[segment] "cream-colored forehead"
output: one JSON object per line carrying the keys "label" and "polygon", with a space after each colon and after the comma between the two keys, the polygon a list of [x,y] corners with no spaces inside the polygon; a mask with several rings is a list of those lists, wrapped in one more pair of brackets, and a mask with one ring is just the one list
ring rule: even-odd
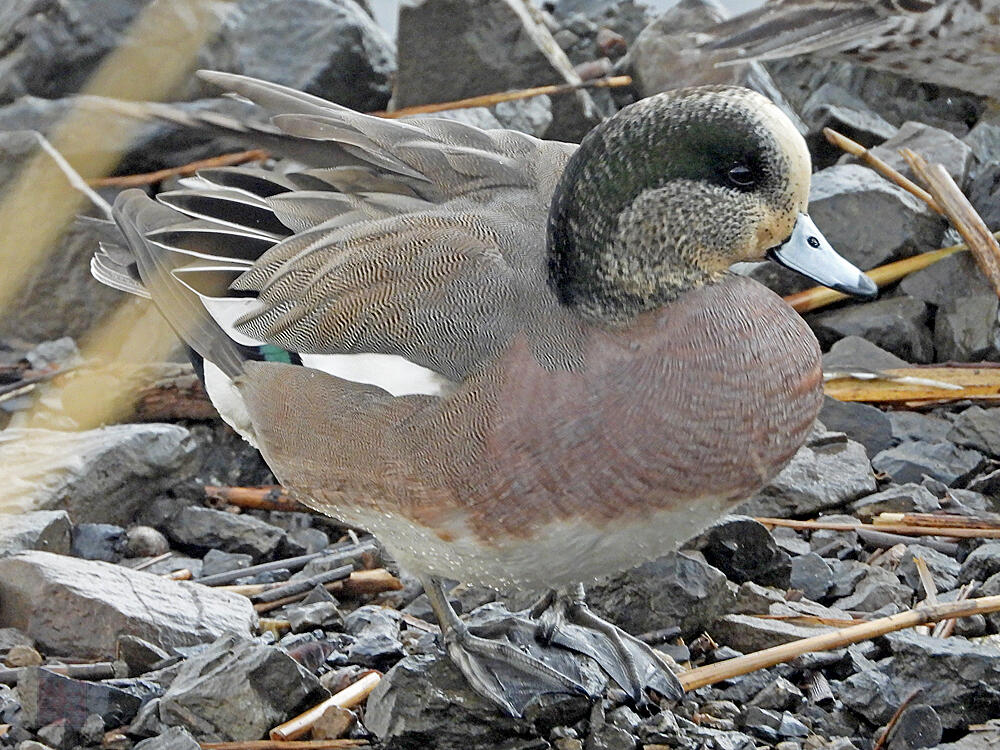
{"label": "cream-colored forehead", "polygon": [[754,92],[748,91],[747,105],[752,110],[762,126],[771,132],[778,146],[788,159],[788,172],[787,176],[788,190],[801,211],[805,211],[808,201],[811,173],[811,161],[806,142],[793,123],[777,106],[765,97]]}

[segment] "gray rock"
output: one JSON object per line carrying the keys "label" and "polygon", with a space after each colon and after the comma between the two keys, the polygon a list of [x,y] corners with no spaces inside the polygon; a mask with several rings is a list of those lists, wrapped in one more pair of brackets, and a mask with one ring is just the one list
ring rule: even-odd
{"label": "gray rock", "polygon": [[516,130],[538,137],[542,137],[552,123],[552,102],[549,97],[544,95],[527,99],[498,103],[492,107],[493,114],[503,127]]}
{"label": "gray rock", "polygon": [[253,555],[227,552],[217,549],[210,549],[205,555],[202,561],[201,577],[206,577],[226,572],[248,568],[254,561]]}
{"label": "gray rock", "polygon": [[98,682],[90,682],[72,679],[39,667],[25,668],[19,677],[18,688],[24,725],[32,729],[44,726],[60,719],[65,719],[70,729],[81,729],[90,714],[99,714],[107,726],[120,726],[129,722],[139,709],[141,699],[123,690]]}
{"label": "gray rock", "polygon": [[811,550],[810,544],[802,535],[799,531],[785,527],[776,527],[771,530],[771,534],[778,546],[790,553],[793,557],[806,554]]}
{"label": "gray rock", "polygon": [[373,605],[365,605],[351,612],[344,620],[344,627],[347,632],[355,636],[355,640],[348,650],[347,657],[350,662],[384,670],[404,656],[405,652],[399,639],[400,629],[400,617],[397,612]]}
{"label": "gray rock", "polygon": [[900,583],[894,574],[882,568],[870,566],[867,573],[856,585],[854,591],[851,595],[837,600],[835,606],[840,609],[852,612],[874,612],[890,605],[901,608],[908,607],[913,596],[913,589]]}
{"label": "gray rock", "polygon": [[73,527],[71,553],[75,557],[90,560],[97,560],[107,562],[119,562],[124,555],[127,540],[125,531],[122,527],[111,524],[92,523],[88,524],[82,523]]}
{"label": "gray rock", "polygon": [[939,309],[935,319],[934,343],[939,361],[954,361],[965,362],[1000,359],[1000,325],[998,321],[998,299],[994,292],[949,298]]}
{"label": "gray rock", "polygon": [[974,549],[966,558],[962,564],[958,576],[958,581],[963,584],[975,580],[982,582],[1000,571],[1000,541],[989,541]]}
{"label": "gray rock", "polygon": [[832,83],[828,83],[819,87],[802,105],[802,117],[808,127],[807,142],[816,162],[822,166],[827,166],[835,161],[842,155],[842,151],[828,142],[822,133],[824,128],[832,128],[866,147],[870,148],[890,138],[897,132],[897,128],[874,111],[861,99],[842,87]]}
{"label": "gray rock", "polygon": [[587,588],[588,602],[595,612],[633,634],[657,630],[674,625],[680,627],[683,634],[695,636],[720,614],[730,610],[734,602],[734,596],[728,587],[725,575],[705,562],[698,554],[674,552],[608,579],[602,579]]}
{"label": "gray rock", "polygon": [[931,492],[921,485],[913,483],[898,485],[892,485],[880,492],[862,498],[850,504],[851,511],[860,519],[868,521],[884,512],[905,513],[932,513],[940,510],[941,506],[938,500]]}
{"label": "gray rock", "polygon": [[771,605],[785,601],[783,592],[751,582],[747,582],[740,585],[737,594],[735,603],[731,611],[735,614],[764,614],[768,613]]}
{"label": "gray rock", "polygon": [[825,396],[819,418],[828,429],[844,433],[850,438],[864,445],[868,455],[872,456],[881,451],[892,446],[891,424],[885,412],[872,406],[858,402],[844,402]]}
{"label": "gray rock", "polygon": [[[288,607],[286,616],[291,625],[292,633],[308,632],[318,628],[325,629],[340,629],[343,625],[343,617],[335,602],[323,601]],[[366,658],[372,651],[368,644],[363,644]],[[378,659],[374,658],[364,662],[349,656],[354,663],[367,663]],[[383,649],[378,655],[385,654]],[[356,642],[352,648],[357,647]],[[401,650],[398,655],[402,655]]]}
{"label": "gray rock", "polygon": [[[197,66],[256,77],[311,93],[361,111],[385,110],[390,94],[390,77],[396,66],[394,45],[355,0],[240,0],[230,10],[215,40],[202,51]],[[187,99],[209,94],[209,87],[192,83],[183,93]]]}
{"label": "gray rock", "polygon": [[41,552],[27,552],[0,560],[0,599],[5,603],[0,612],[0,625],[19,628],[34,639],[42,649],[50,653],[92,658],[109,658],[114,656],[117,637],[123,633],[136,635],[168,651],[174,647],[205,643],[225,632],[247,632],[256,625],[256,615],[246,597],[189,583],[170,581],[151,574],[101,562],[88,561]]}
{"label": "gray rock", "polygon": [[326,533],[319,529],[311,528],[293,529],[288,532],[288,536],[290,540],[300,545],[304,550],[303,554],[311,554],[322,550],[329,546],[330,542],[329,538]]}
{"label": "gray rock", "polygon": [[830,349],[822,358],[824,371],[848,370],[856,368],[883,370],[908,367],[909,363],[893,354],[858,336],[848,336],[833,344]]}
{"label": "gray rock", "polygon": [[960,448],[949,442],[937,442],[909,441],[881,452],[872,458],[871,465],[878,471],[889,475],[897,483],[920,482],[925,475],[950,485],[960,484],[974,473],[985,459],[979,452]]}
{"label": "gray rock", "polygon": [[842,598],[853,594],[858,583],[866,576],[869,566],[856,560],[831,560],[830,565],[833,572],[834,583],[828,593],[831,598]]}
{"label": "gray rock", "polygon": [[[938,247],[944,231],[943,222],[920,201],[902,189],[884,179],[871,169],[857,165],[838,165],[823,170],[813,175],[809,206],[811,218],[838,252],[861,268],[866,269],[931,248]],[[859,307],[869,308],[870,304]]]}
{"label": "gray rock", "polygon": [[893,439],[897,443],[909,441],[939,442],[948,440],[952,427],[951,423],[947,420],[937,416],[918,412],[894,410],[888,414],[892,430]]}
{"label": "gray rock", "polygon": [[942,743],[937,746],[938,750],[993,750],[1000,741],[1000,731],[991,729],[984,731],[977,731],[971,732],[954,742],[948,743]]}
{"label": "gray rock", "polygon": [[975,174],[967,189],[967,196],[988,227],[995,227],[1000,225],[1000,175],[1000,162],[995,161],[984,167]]}
{"label": "gray rock", "polygon": [[[392,104],[397,107],[459,99],[503,90],[537,86],[539,81],[578,83],[580,79],[533,7],[513,0],[462,2],[455,0],[421,0],[401,7],[398,40],[398,66]],[[546,138],[577,141],[599,121],[600,116],[589,94],[580,91],[552,99],[552,123],[545,133]],[[441,66],[439,52],[446,47],[449,53],[449,65]]]}
{"label": "gray rock", "polygon": [[992,289],[969,252],[960,252],[940,260],[926,268],[906,276],[899,283],[899,290],[907,296],[917,299],[938,307],[942,306],[957,296],[963,297],[973,295],[992,293]]}
{"label": "gray rock", "polygon": [[152,669],[154,665],[168,658],[168,653],[154,644],[136,636],[124,634],[117,637],[116,652],[117,658],[125,662],[128,666],[130,674],[134,676],[144,674]]}
{"label": "gray rock", "polygon": [[12,441],[5,454],[18,468],[18,476],[23,483],[8,483],[0,488],[0,512],[18,512],[37,509],[65,509],[76,523],[89,522],[127,524],[150,499],[175,487],[188,478],[195,468],[196,458],[188,430],[180,426],[150,423],[114,425],[81,432],[60,432],[38,429],[5,431],[4,436]]}
{"label": "gray rock", "polygon": [[799,557],[791,558],[791,568],[790,585],[794,588],[801,590],[808,599],[819,600],[823,598],[833,585],[834,577],[833,571],[828,563],[814,551],[807,554]]}
{"label": "gray rock", "polygon": [[924,560],[930,572],[938,592],[945,592],[954,589],[958,583],[958,578],[960,567],[958,561],[951,557],[921,544],[910,544],[903,555],[897,572],[911,589],[918,592],[923,592],[923,587],[921,583],[914,559],[918,557]]}
{"label": "gray rock", "polygon": [[171,539],[177,543],[203,549],[219,548],[227,552],[248,555],[256,562],[271,555],[278,547],[286,534],[284,530],[246,514],[237,514],[200,507],[188,507],[181,511],[164,530]]}
{"label": "gray rock", "polygon": [[915,750],[919,748],[927,748],[939,746],[943,733],[941,721],[933,707],[924,704],[917,703],[907,706],[899,717],[887,746],[889,750]]}
{"label": "gray rock", "polygon": [[737,512],[752,516],[787,517],[809,515],[823,509],[835,507],[875,491],[876,486],[874,477],[870,470],[864,446],[854,441],[844,439],[820,444],[807,444],[799,449],[789,464],[763,489],[753,498],[738,507]]}
{"label": "gray rock", "polygon": [[175,726],[167,729],[159,735],[143,740],[135,745],[133,750],[200,750],[200,745],[186,728],[179,726]]}
{"label": "gray rock", "polygon": [[928,161],[942,164],[960,187],[964,185],[972,164],[973,152],[971,147],[947,131],[914,121],[908,121],[903,124],[895,134],[883,143],[871,150],[873,154],[911,179],[915,179],[906,161],[899,152],[904,148],[908,148],[925,157]]}
{"label": "gray rock", "polygon": [[155,557],[166,553],[169,549],[169,544],[165,536],[157,529],[147,526],[137,525],[129,528],[126,533],[126,547],[125,552],[126,556],[131,558],[142,557]]}
{"label": "gray rock", "polygon": [[69,724],[68,719],[61,718],[37,730],[38,737],[46,743],[46,745],[57,750],[68,750],[80,742],[79,734]]}
{"label": "gray rock", "polygon": [[1000,408],[984,409],[978,406],[972,406],[959,414],[954,420],[953,425],[947,437],[951,441],[962,446],[972,448],[995,457],[1000,455]]}
{"label": "gray rock", "polygon": [[269,728],[329,696],[316,677],[302,667],[282,649],[231,635],[224,635],[204,650],[185,661],[160,701],[160,719],[169,726],[184,726],[198,741],[233,741],[257,739],[266,734]]}
{"label": "gray rock", "polygon": [[771,682],[750,701],[750,705],[765,709],[780,711],[793,710],[803,703],[805,698],[802,692],[793,684],[786,679],[780,676]]}
{"label": "gray rock", "polygon": [[65,510],[37,511],[19,514],[5,515],[0,526],[0,557],[23,551],[32,550],[49,551],[58,554],[68,554],[70,549],[71,529],[69,517]]}
{"label": "gray rock", "polygon": [[702,536],[704,542],[698,545],[709,564],[719,569],[731,580],[737,584],[752,581],[765,586],[788,587],[791,559],[787,552],[779,548],[767,528],[755,520],[745,517],[726,517],[712,525]]}
{"label": "gray rock", "polygon": [[0,629],[0,660],[4,659],[9,651],[15,646],[34,647],[34,640],[17,628],[4,627]]}
{"label": "gray rock", "polygon": [[785,621],[764,619],[750,615],[725,615],[715,620],[707,631],[717,643],[726,645],[743,653],[749,653],[784,644],[832,631],[830,627],[814,627],[793,624]]}
{"label": "gray rock", "polygon": [[1000,469],[975,477],[968,482],[967,489],[992,498],[996,498],[1000,497]]}
{"label": "gray rock", "polygon": [[845,705],[877,724],[885,724],[904,698],[919,687],[921,702],[932,707],[937,713],[945,730],[961,729],[994,717],[1000,709],[1000,649],[985,643],[973,643],[961,638],[936,638],[905,630],[887,635],[886,639],[893,656],[878,663],[877,673],[882,675],[873,682],[870,675],[854,675],[845,680],[839,694]]}
{"label": "gray rock", "polygon": [[845,336],[860,336],[910,362],[927,363],[934,360],[934,347],[931,333],[927,325],[929,318],[929,310],[925,302],[901,296],[888,298],[864,304],[856,304],[808,316],[808,321],[824,349]]}

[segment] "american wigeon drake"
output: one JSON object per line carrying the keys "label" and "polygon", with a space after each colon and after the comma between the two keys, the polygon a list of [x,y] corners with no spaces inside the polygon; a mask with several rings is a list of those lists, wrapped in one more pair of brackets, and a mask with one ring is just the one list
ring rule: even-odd
{"label": "american wigeon drake", "polygon": [[[376,534],[402,566],[423,578],[449,654],[477,690],[514,715],[539,691],[581,689],[579,681],[506,641],[470,632],[449,606],[438,579],[560,588],[625,569],[671,551],[772,478],[803,443],[821,403],[820,349],[801,318],[765,286],[727,272],[730,264],[771,255],[828,285],[859,294],[874,294],[873,282],[833,252],[805,214],[811,163],[801,135],[775,106],[750,90],[728,87],[680,90],[639,101],[596,128],[579,147],[440,119],[406,123],[370,117],[277,85],[214,72],[206,78],[261,105],[304,167],[282,173],[242,167],[204,171],[190,187],[150,199],[139,190],[121,193],[113,210],[128,247],[103,247],[92,263],[97,279],[129,291],[149,294],[204,366],[207,385],[223,416],[259,448],[281,482],[307,505]],[[637,700],[647,686],[677,698],[680,685],[651,648],[593,615],[575,592],[559,597],[541,628],[552,642],[588,653]]]}
{"label": "american wigeon drake", "polygon": [[761,7],[735,17],[717,26],[712,32],[711,47],[739,50],[743,58],[766,60],[808,54],[839,60],[896,73],[913,79],[961,89],[984,96],[1000,99],[1000,0],[771,0]]}

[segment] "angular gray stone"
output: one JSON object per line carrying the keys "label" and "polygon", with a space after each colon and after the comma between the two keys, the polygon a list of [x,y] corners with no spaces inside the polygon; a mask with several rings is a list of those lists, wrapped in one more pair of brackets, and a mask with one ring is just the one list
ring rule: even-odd
{"label": "angular gray stone", "polygon": [[834,584],[828,593],[831,598],[840,598],[852,595],[859,581],[865,577],[869,566],[856,560],[831,560],[830,564],[834,575]]}
{"label": "angular gray stone", "polygon": [[995,574],[1000,572],[1000,541],[989,541],[975,548],[966,558],[961,566],[958,577],[959,583],[967,583],[973,580],[983,582]]}
{"label": "angular gray stone", "polygon": [[926,268],[908,275],[900,281],[898,289],[907,296],[926,302],[937,307],[943,306],[957,295],[964,296],[992,293],[992,288],[978,267],[970,252],[959,252],[938,261]]}
{"label": "angular gray stone", "polygon": [[34,647],[34,640],[16,628],[5,627],[0,629],[0,660],[3,660],[12,648],[17,646]]}
{"label": "angular gray stone", "polygon": [[938,360],[965,362],[1000,359],[1000,325],[998,321],[998,298],[994,292],[951,298],[939,308],[935,319],[934,340]]}
{"label": "angular gray stone", "polygon": [[908,705],[899,717],[888,745],[888,750],[913,750],[938,746],[943,734],[941,721],[936,712],[931,706],[919,703]]}
{"label": "angular gray stone", "polygon": [[707,631],[716,642],[733,648],[743,653],[750,653],[832,631],[830,627],[814,627],[794,624],[780,620],[764,619],[750,615],[726,615],[715,620]]}
{"label": "angular gray stone", "polygon": [[808,599],[817,601],[823,598],[833,585],[834,575],[830,565],[821,557],[812,551],[804,555],[792,558],[790,582],[791,587],[802,591]]}
{"label": "angular gray stone", "polygon": [[851,439],[864,445],[869,457],[892,446],[891,424],[885,412],[870,405],[857,402],[841,402],[826,395],[818,418],[828,429],[844,433]]}
{"label": "angular gray stone", "polygon": [[904,148],[908,148],[920,154],[930,162],[942,164],[960,188],[964,185],[972,164],[973,152],[970,146],[947,131],[914,121],[906,121],[896,133],[882,144],[871,149],[873,154],[911,179],[915,179],[907,163],[899,152]]}
{"label": "angular gray stone", "polygon": [[184,727],[176,726],[167,729],[159,735],[143,740],[135,745],[133,750],[200,750],[200,746],[197,740]]}
{"label": "angular gray stone", "polygon": [[[396,67],[394,44],[355,0],[240,0],[230,8],[217,36],[200,54],[198,67],[248,75],[301,90],[361,111],[385,110],[390,94],[390,78]],[[182,94],[186,98],[217,94],[213,88],[192,81]]]}
{"label": "angular gray stone", "polygon": [[949,435],[953,426],[949,421],[938,416],[917,412],[894,410],[888,414],[892,430],[892,437],[896,443],[911,441],[940,442],[949,440]]}
{"label": "angular gray stone", "polygon": [[[538,81],[578,83],[580,79],[534,8],[517,0],[419,0],[401,7],[398,40],[398,65],[392,103],[396,107],[459,99],[489,93],[538,85]],[[589,94],[579,91],[552,99],[552,123],[545,133],[545,138],[577,141],[599,121],[600,116]],[[441,66],[440,52],[448,49],[449,65]]]}
{"label": "angular gray stone", "polygon": [[69,516],[64,510],[53,510],[4,515],[0,516],[0,557],[28,550],[39,550],[52,552],[58,554],[69,554],[71,539],[71,526]]}
{"label": "angular gray stone", "polygon": [[403,645],[399,639],[400,629],[400,615],[392,610],[372,605],[365,605],[351,612],[344,620],[344,627],[347,632],[355,636],[355,642],[348,648],[347,656],[349,662],[385,670],[405,655]]}
{"label": "angular gray stone", "polygon": [[711,525],[699,538],[705,540],[697,545],[704,555],[707,562],[720,570],[733,582],[739,584],[750,581],[767,586],[788,587],[791,562],[788,553],[778,547],[773,537],[766,527],[749,517],[728,516]]}
{"label": "angular gray stone", "polygon": [[808,316],[808,321],[823,347],[827,348],[835,341],[847,336],[859,336],[908,361],[918,363],[926,363],[934,361],[934,348],[932,335],[928,326],[929,310],[925,302],[901,296],[882,299],[864,304],[856,304]]}
{"label": "angular gray stone", "polygon": [[918,592],[918,598],[923,598],[923,589],[914,559],[918,557],[924,560],[930,572],[938,593],[946,592],[955,588],[958,583],[958,578],[960,567],[958,561],[951,557],[923,545],[915,543],[908,545],[901,559],[897,572],[904,580],[911,589]]}
{"label": "angular gray stone", "polygon": [[248,568],[253,562],[254,558],[250,554],[232,553],[213,548],[206,553],[202,561],[202,568],[199,577],[206,577],[226,572]]}
{"label": "angular gray stone", "polygon": [[945,225],[924,204],[901,188],[889,182],[870,169],[859,165],[838,165],[823,170],[813,175],[809,204],[810,214],[818,227],[838,252],[861,268],[866,269],[931,248],[939,247]]}
{"label": "angular gray stone", "polygon": [[288,607],[286,616],[291,625],[292,633],[308,632],[317,628],[330,629],[340,629],[343,625],[343,617],[335,602],[323,601]]}
{"label": "angular gray stone", "polygon": [[949,440],[959,445],[977,450],[995,457],[1000,455],[1000,408],[985,409],[978,406],[972,406],[956,416],[952,428],[947,436]]}
{"label": "angular gray stone", "polygon": [[799,449],[789,464],[763,489],[753,498],[737,507],[737,512],[751,516],[792,517],[813,514],[817,511],[838,506],[875,491],[876,485],[864,446],[851,440],[841,439],[822,444],[808,444]]}
{"label": "angular gray stone", "polygon": [[166,553],[169,549],[169,544],[165,536],[157,529],[147,526],[138,525],[127,529],[126,556],[131,558],[142,557],[154,557]]}
{"label": "angular gray stone", "polygon": [[735,600],[728,586],[725,575],[705,562],[698,553],[684,553],[674,552],[608,579],[602,579],[587,588],[588,603],[595,612],[633,634],[648,632],[675,625],[686,635],[697,635],[719,615],[730,610]]}
{"label": "angular gray stone", "polygon": [[183,726],[200,741],[234,741],[258,739],[266,734],[268,729],[329,696],[316,677],[291,658],[283,649],[233,635],[225,635],[183,663],[159,704],[160,719],[169,726]]}
{"label": "angular gray stone", "polygon": [[817,165],[828,166],[844,154],[840,149],[830,144],[822,134],[824,128],[832,128],[866,147],[873,147],[892,137],[898,129],[873,110],[861,99],[844,88],[834,83],[826,83],[814,91],[802,106],[802,117],[809,129],[807,142]]}
{"label": "angular gray stone", "polygon": [[966,191],[967,196],[988,227],[994,227],[1000,225],[1000,161],[994,161],[975,173]]}
{"label": "angular gray stone", "polygon": [[870,566],[867,573],[856,585],[853,594],[836,601],[835,606],[839,609],[851,612],[874,612],[890,605],[894,605],[901,609],[909,606],[913,595],[913,590],[899,582],[896,575],[882,568]]}
{"label": "angular gray stone", "polygon": [[73,528],[71,554],[76,557],[89,560],[98,560],[106,562],[117,562],[121,560],[124,554],[127,540],[123,528],[112,524],[93,523],[78,524]]}
{"label": "angular gray stone", "polygon": [[40,429],[6,430],[3,436],[12,442],[5,446],[5,458],[17,467],[16,480],[0,485],[0,513],[44,509],[65,509],[76,524],[87,522],[126,524],[153,498],[185,481],[195,469],[197,458],[187,428],[171,424],[138,423],[109,426],[81,432],[61,432]]}
{"label": "angular gray stone", "polygon": [[40,667],[25,668],[19,677],[18,690],[25,726],[34,729],[64,718],[73,730],[82,728],[90,715],[99,714],[107,726],[120,726],[130,721],[139,709],[141,699],[124,690],[98,682],[90,682],[68,678]]}
{"label": "angular gray stone", "polygon": [[200,507],[188,507],[181,511],[165,530],[168,536],[177,543],[204,549],[218,548],[227,552],[250,555],[255,562],[272,554],[278,547],[286,534],[284,530],[246,514],[237,514]]}
{"label": "angular gray stone", "polygon": [[868,521],[884,512],[905,513],[932,513],[941,509],[939,501],[931,492],[921,485],[913,483],[898,485],[892,485],[880,492],[861,498],[850,505],[852,512],[860,519]]}
{"label": "angular gray stone", "polygon": [[857,368],[884,370],[907,367],[909,363],[902,359],[859,336],[848,336],[833,344],[830,350],[822,357],[824,372]]}
{"label": "angular gray stone", "polygon": [[929,476],[950,486],[968,477],[982,464],[984,457],[976,451],[960,448],[949,442],[937,442],[909,441],[881,452],[872,458],[871,464],[876,470],[889,475],[894,481],[899,483],[920,482],[924,476]]}
{"label": "angular gray stone", "polygon": [[136,635],[168,651],[177,646],[193,645],[210,641],[227,632],[247,633],[256,625],[257,617],[246,597],[190,583],[172,581],[141,571],[133,571],[120,566],[39,552],[27,552],[0,560],[0,626],[16,627],[34,639],[42,650],[52,654],[100,659],[114,658],[117,637],[123,633]]}

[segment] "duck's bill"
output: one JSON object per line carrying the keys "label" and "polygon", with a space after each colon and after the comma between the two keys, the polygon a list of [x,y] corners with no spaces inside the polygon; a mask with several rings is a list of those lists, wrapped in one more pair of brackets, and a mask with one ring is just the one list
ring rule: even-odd
{"label": "duck's bill", "polygon": [[806,214],[800,213],[790,237],[782,244],[768,251],[769,258],[830,288],[851,295],[866,298],[877,296],[878,288],[872,279],[837,253]]}

